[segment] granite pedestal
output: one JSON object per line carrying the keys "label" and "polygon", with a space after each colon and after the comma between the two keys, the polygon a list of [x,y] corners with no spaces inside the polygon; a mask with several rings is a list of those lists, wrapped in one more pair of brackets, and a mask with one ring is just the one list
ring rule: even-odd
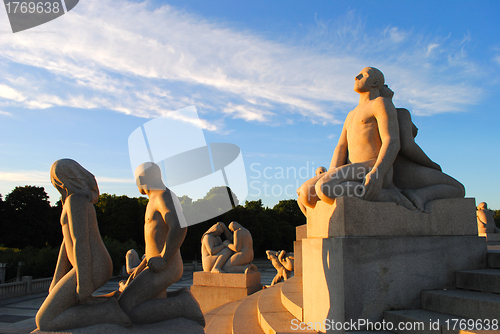
{"label": "granite pedestal", "polygon": [[214,273],[213,272],[193,272],[193,285],[190,290],[199,303],[202,311],[204,314],[226,303],[240,299],[257,291],[262,289],[261,278],[260,272],[252,272],[247,274],[241,273]]}
{"label": "granite pedestal", "polygon": [[373,322],[382,321],[385,310],[420,308],[420,291],[430,289],[452,288],[455,283],[454,273],[459,270],[486,268],[486,244],[484,238],[478,238],[474,199],[453,199],[439,200],[429,203],[427,208],[431,213],[413,212],[394,203],[370,202],[351,197],[341,197],[332,206],[319,201],[314,209],[307,210],[307,238],[302,240],[304,322],[345,321],[364,319]]}

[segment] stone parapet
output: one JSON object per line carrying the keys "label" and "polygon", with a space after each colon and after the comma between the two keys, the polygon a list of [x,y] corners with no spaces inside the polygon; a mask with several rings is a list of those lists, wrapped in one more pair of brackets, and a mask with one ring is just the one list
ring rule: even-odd
{"label": "stone parapet", "polygon": [[314,209],[307,208],[307,238],[349,237],[394,236],[477,236],[477,228],[474,198],[446,199],[437,200],[427,204],[426,209],[430,213],[423,213],[409,210],[395,203],[365,201],[354,197],[340,197],[331,205],[319,201]]}

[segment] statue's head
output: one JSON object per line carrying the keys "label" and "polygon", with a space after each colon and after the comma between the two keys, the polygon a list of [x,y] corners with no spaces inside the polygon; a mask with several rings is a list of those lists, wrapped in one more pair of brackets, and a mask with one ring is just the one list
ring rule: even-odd
{"label": "statue's head", "polygon": [[485,210],[489,209],[487,207],[487,203],[485,202],[481,202],[477,207],[478,210]]}
{"label": "statue's head", "polygon": [[278,255],[278,252],[273,250],[266,250],[266,254],[268,259],[271,260],[274,258],[277,259]]}
{"label": "statue's head", "polygon": [[318,167],[315,172],[315,175],[319,175],[326,172],[328,170],[323,166],[319,167]]}
{"label": "statue's head", "polygon": [[62,196],[63,203],[68,196],[74,193],[78,193],[84,195],[92,203],[97,203],[99,198],[99,191],[97,183],[93,174],[92,174],[78,163],[71,159],[60,159],[52,164],[50,174],[52,183]]}
{"label": "statue's head", "polygon": [[243,226],[238,223],[234,221],[232,221],[229,225],[228,227],[230,231],[234,232],[234,231],[243,228],[241,227]]}
{"label": "statue's head", "polygon": [[163,182],[161,178],[161,171],[158,165],[152,162],[147,162],[138,166],[135,171],[135,178],[137,186],[141,194],[146,195],[148,190],[166,190],[166,187]]}
{"label": "statue's head", "polygon": [[384,76],[381,71],[373,67],[366,67],[355,77],[355,81],[354,90],[359,93],[368,92],[372,89],[379,89],[383,88],[385,81]]}

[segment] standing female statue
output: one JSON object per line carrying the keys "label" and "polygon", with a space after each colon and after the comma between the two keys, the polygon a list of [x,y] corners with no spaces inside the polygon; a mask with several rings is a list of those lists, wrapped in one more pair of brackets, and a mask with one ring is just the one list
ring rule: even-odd
{"label": "standing female statue", "polygon": [[94,299],[91,294],[108,282],[112,274],[112,262],[100,236],[93,204],[97,203],[99,196],[99,189],[94,176],[75,161],[70,159],[62,159],[55,162],[51,168],[51,182],[60,193],[63,206],[60,222],[62,226],[63,241],[61,246],[54,276],[49,290],[49,294],[36,315],[36,323],[38,328],[43,331],[58,331],[67,329],[83,327],[104,323],[112,323],[126,326],[130,326],[131,322],[127,315],[121,310],[115,298],[105,299]]}

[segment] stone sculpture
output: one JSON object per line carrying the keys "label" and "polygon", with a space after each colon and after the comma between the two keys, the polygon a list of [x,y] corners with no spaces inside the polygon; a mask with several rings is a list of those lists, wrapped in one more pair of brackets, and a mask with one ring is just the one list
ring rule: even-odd
{"label": "stone sculpture", "polygon": [[178,197],[166,187],[162,182],[160,169],[156,164],[149,162],[140,165],[135,172],[136,183],[141,194],[148,195],[149,199],[145,215],[145,257],[135,269],[118,298],[119,305],[135,324],[142,324],[156,322],[178,317],[182,317],[193,320],[203,325],[205,324],[203,315],[197,302],[188,289],[182,289],[166,295],[166,288],[176,282],[183,276],[183,263],[179,249],[188,230],[180,226],[186,226]]}
{"label": "stone sculpture", "polygon": [[500,233],[500,229],[496,226],[493,211],[488,209],[487,203],[483,202],[477,206],[477,209],[476,216],[477,214],[478,233],[479,236],[486,236],[487,233]]}
{"label": "stone sculpture", "polygon": [[[201,240],[202,244],[202,256],[203,270],[207,272],[218,273],[246,273],[250,271],[258,271],[257,267],[251,263],[254,257],[253,246],[253,240],[251,234],[248,230],[238,223],[233,221],[229,224],[229,229],[221,222],[215,224],[203,235]],[[223,243],[220,237],[223,233],[226,238]]]}
{"label": "stone sculpture", "polygon": [[99,196],[99,189],[94,176],[74,160],[66,159],[57,160],[52,166],[50,174],[52,183],[56,189],[60,192],[63,209],[60,222],[62,226],[63,240],[61,246],[54,276],[49,289],[49,294],[40,308],[36,316],[36,326],[43,331],[58,331],[67,329],[84,327],[104,323],[112,323],[130,327],[131,322],[128,316],[123,312],[114,298],[108,299],[97,299],[92,297],[92,293],[109,281],[112,274],[112,262],[100,236],[93,204],[97,203]]}
{"label": "stone sculpture", "polygon": [[271,286],[284,280],[286,281],[290,276],[293,270],[293,266],[294,262],[293,253],[285,254],[287,253],[283,250],[279,252],[271,250],[266,250],[267,258],[271,261],[277,272],[276,276],[272,280]]}
{"label": "stone sculpture", "polygon": [[137,267],[141,264],[142,260],[144,260],[145,256],[144,254],[141,259],[139,256],[136,250],[134,249],[130,249],[126,254],[125,259],[126,257],[126,271],[129,275],[133,273]]}
{"label": "stone sculpture", "polygon": [[222,241],[220,235],[224,234],[227,240],[232,240],[232,235],[224,223],[218,222],[211,227],[210,229],[206,231],[201,240],[202,244],[202,263],[203,271],[207,272],[218,273],[222,273],[222,268],[226,262],[231,256],[233,253]]}
{"label": "stone sculpture", "polygon": [[250,271],[258,272],[258,268],[255,265],[251,263],[254,257],[253,244],[253,240],[250,231],[237,222],[234,221],[229,224],[229,229],[233,234],[231,239],[223,242],[234,253],[226,262],[223,267],[223,271],[230,273],[247,273]]}
{"label": "stone sculpture", "polygon": [[298,202],[302,212],[306,214],[307,207],[314,208],[319,200],[332,205],[336,198],[344,196],[354,196],[368,201],[394,202],[411,210],[419,210],[424,212],[426,203],[437,199],[462,197],[466,194],[463,185],[449,176],[441,172],[441,167],[430,160],[414,141],[417,129],[412,122],[409,112],[405,109],[396,109],[391,101],[393,93],[384,83],[384,76],[377,68],[366,67],[356,76],[354,89],[360,96],[358,106],[348,114],[346,119],[328,171],[317,175],[304,183],[297,191],[299,196]]}

